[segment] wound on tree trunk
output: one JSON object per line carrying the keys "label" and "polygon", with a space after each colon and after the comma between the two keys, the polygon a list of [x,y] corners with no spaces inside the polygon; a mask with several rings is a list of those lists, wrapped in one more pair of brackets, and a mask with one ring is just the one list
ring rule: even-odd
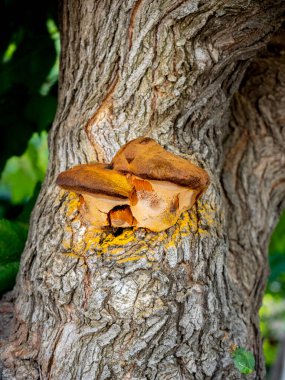
{"label": "wound on tree trunk", "polygon": [[171,227],[176,223],[181,213],[191,208],[201,194],[209,186],[209,177],[205,171],[186,160],[166,151],[151,138],[138,138],[128,143],[116,154],[110,165],[98,164],[87,164],[74,167],[60,174],[55,182],[64,189],[72,191],[82,195],[83,200],[81,211],[82,217],[96,227],[130,227],[134,226],[147,228],[152,231],[159,232]]}

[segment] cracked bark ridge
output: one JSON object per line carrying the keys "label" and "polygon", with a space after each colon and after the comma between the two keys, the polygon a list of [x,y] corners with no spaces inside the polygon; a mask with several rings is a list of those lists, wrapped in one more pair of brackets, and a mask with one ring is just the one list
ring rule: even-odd
{"label": "cracked bark ridge", "polygon": [[[264,47],[284,19],[284,1],[227,0],[163,1],[140,0],[112,1],[71,0],[61,2],[61,30],[62,46],[58,113],[49,137],[50,163],[48,174],[32,217],[29,237],[22,260],[16,289],[15,320],[14,332],[2,355],[6,376],[15,379],[133,379],[234,380],[244,378],[235,368],[230,354],[233,343],[254,351],[257,362],[256,372],[249,379],[264,379],[264,368],[260,347],[257,316],[267,271],[266,246],[279,211],[284,207],[284,180],[282,176],[284,131],[283,55],[258,57],[249,68],[250,62]],[[92,161],[108,163],[119,147],[140,135],[153,138],[170,151],[196,163],[207,171],[212,179],[209,189],[189,212],[184,213],[176,225],[157,234],[140,229],[131,233],[126,228],[122,234],[96,230],[85,226],[78,216],[79,197],[75,194],[66,195],[57,189],[54,182],[58,173],[72,166]],[[242,87],[230,106],[233,95],[239,88],[243,78]]]}

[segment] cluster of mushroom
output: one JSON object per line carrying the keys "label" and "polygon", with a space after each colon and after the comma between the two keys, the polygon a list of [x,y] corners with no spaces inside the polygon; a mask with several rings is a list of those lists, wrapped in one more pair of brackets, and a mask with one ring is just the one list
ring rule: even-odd
{"label": "cluster of mushroom", "polygon": [[116,227],[143,227],[158,232],[167,229],[175,224],[182,212],[192,207],[196,200],[207,187],[209,183],[208,174],[201,168],[188,161],[165,150],[151,138],[140,137],[124,145],[115,156],[110,165],[97,163],[79,165],[59,174],[56,181],[57,185],[66,190],[72,191],[82,195],[81,213],[84,219],[97,227],[111,226]]}

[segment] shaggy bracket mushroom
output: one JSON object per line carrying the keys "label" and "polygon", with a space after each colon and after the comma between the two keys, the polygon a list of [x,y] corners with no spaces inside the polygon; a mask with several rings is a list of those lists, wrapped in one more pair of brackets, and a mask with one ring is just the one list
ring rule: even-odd
{"label": "shaggy bracket mushroom", "polygon": [[79,165],[59,174],[55,183],[64,189],[78,193],[82,196],[81,214],[84,219],[97,227],[130,227],[134,226],[147,228],[152,231],[158,232],[167,229],[175,224],[181,213],[191,208],[198,198],[207,187],[209,183],[209,176],[203,169],[184,159],[165,150],[151,138],[140,137],[124,145],[118,152],[109,165],[96,163]]}

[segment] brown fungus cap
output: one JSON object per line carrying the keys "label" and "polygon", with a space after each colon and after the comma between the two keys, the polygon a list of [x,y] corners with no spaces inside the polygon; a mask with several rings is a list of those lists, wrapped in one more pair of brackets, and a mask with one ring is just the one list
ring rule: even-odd
{"label": "brown fungus cap", "polygon": [[128,198],[132,190],[132,187],[125,175],[113,169],[109,169],[109,165],[99,164],[84,164],[73,167],[59,174],[56,181],[56,184],[66,190],[82,193],[101,194],[119,198]]}
{"label": "brown fungus cap", "polygon": [[182,212],[189,210],[209,184],[208,174],[202,169],[190,162],[165,150],[152,139],[142,137],[129,142],[120,149],[113,159],[110,165],[94,163],[79,165],[59,174],[56,183],[64,189],[76,192],[83,195],[80,210],[82,217],[88,222],[99,228],[107,226],[118,227],[130,227],[134,226],[147,228],[152,231],[158,232],[167,229],[175,224]]}
{"label": "brown fungus cap", "polygon": [[112,160],[111,164],[114,169],[120,171],[127,173],[131,173],[141,178],[172,182],[178,185],[188,187],[192,189],[199,189],[202,191],[209,185],[209,177],[205,170],[186,160],[167,151],[154,140],[150,138],[140,137],[124,145],[117,153]]}

